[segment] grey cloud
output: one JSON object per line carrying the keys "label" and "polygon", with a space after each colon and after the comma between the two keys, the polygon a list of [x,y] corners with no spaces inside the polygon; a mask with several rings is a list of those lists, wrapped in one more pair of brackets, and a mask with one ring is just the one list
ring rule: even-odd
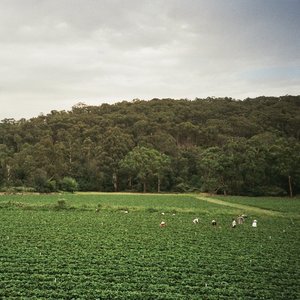
{"label": "grey cloud", "polygon": [[[166,0],[162,1],[156,0],[84,0],[1,0],[0,8],[0,104],[14,103],[14,107],[24,106],[20,112],[15,111],[15,116],[35,115],[40,112],[62,107],[69,108],[79,100],[93,104],[136,98],[170,97],[177,98],[185,97],[228,96],[240,98],[267,93],[280,94],[297,93],[296,87],[299,82],[299,73],[295,72],[288,75],[282,71],[282,67],[300,69],[299,2],[295,0]],[[12,115],[13,110],[1,110],[0,119]],[[260,70],[266,70],[263,83],[258,79]],[[268,76],[268,70],[278,75]],[[253,74],[252,78],[246,76],[247,72]]]}

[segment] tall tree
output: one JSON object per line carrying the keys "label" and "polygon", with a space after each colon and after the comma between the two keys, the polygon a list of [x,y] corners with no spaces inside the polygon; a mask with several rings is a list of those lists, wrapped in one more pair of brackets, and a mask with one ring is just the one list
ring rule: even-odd
{"label": "tall tree", "polygon": [[112,184],[113,182],[114,191],[118,191],[119,187],[119,180],[118,176],[119,170],[119,163],[131,149],[133,147],[133,143],[132,136],[123,132],[120,128],[115,127],[109,129],[103,136],[102,142],[98,149],[98,156],[99,164],[101,164],[107,173],[111,178]]}
{"label": "tall tree", "polygon": [[120,163],[121,168],[127,171],[130,177],[135,176],[142,182],[144,192],[148,191],[147,190],[147,184],[150,178],[154,176],[157,178],[157,191],[160,192],[161,179],[162,179],[164,172],[170,163],[170,158],[166,155],[161,153],[154,149],[139,146],[130,151],[126,156]]}

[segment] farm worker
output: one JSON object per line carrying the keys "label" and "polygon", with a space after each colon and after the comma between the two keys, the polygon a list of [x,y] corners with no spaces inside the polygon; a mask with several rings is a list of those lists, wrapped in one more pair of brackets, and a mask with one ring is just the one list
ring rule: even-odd
{"label": "farm worker", "polygon": [[257,225],[257,220],[253,220],[252,227],[255,227],[256,229]]}
{"label": "farm worker", "polygon": [[197,218],[196,217],[193,221],[194,224],[198,224],[199,223],[199,219]]}
{"label": "farm worker", "polygon": [[240,215],[237,219],[237,223],[239,224],[243,224],[244,222],[244,218],[241,216]]}
{"label": "farm worker", "polygon": [[235,218],[234,220],[233,218],[232,224],[232,228],[235,228],[237,223],[236,222]]}
{"label": "farm worker", "polygon": [[166,226],[166,224],[163,220],[160,224],[160,226],[161,228]]}
{"label": "farm worker", "polygon": [[213,219],[211,223],[212,223],[212,226],[216,226],[217,224],[217,222]]}

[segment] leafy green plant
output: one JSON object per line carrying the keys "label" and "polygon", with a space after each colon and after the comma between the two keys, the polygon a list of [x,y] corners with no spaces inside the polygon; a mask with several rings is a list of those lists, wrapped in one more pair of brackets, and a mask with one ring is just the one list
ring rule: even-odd
{"label": "leafy green plant", "polygon": [[60,183],[60,187],[62,191],[70,192],[73,193],[78,190],[78,184],[76,180],[74,178],[70,177],[64,177]]}
{"label": "leafy green plant", "polygon": [[61,210],[59,209],[65,209],[67,208],[67,204],[65,200],[66,199],[60,199],[59,201],[58,199],[56,206],[55,204],[55,209]]}
{"label": "leafy green plant", "polygon": [[[299,292],[298,278],[300,274],[298,255],[299,247],[298,230],[300,223],[299,217],[290,218],[300,209],[298,199],[255,198],[243,197],[217,197],[223,200],[260,207],[282,207],[282,217],[257,214],[258,227],[254,229],[249,221],[252,217],[250,212],[245,223],[232,230],[231,219],[237,213],[234,208],[213,204],[187,195],[103,194],[88,195],[74,194],[65,194],[58,199],[56,195],[1,195],[0,200],[1,216],[0,221],[1,233],[0,240],[1,266],[0,281],[0,298],[34,299],[80,299],[85,297],[95,299],[247,299],[297,299]],[[60,214],[53,210],[23,210],[24,203],[37,206],[61,207]],[[165,228],[158,227],[163,217],[167,225]],[[121,213],[116,207],[130,210],[129,214]],[[217,219],[218,226],[211,226],[212,216]],[[196,227],[192,221],[195,216],[199,217],[199,223]],[[72,205],[80,209],[64,210]],[[95,207],[101,207],[101,213],[95,213]],[[86,205],[87,210],[81,210],[82,205]],[[109,203],[114,209],[107,208]]]}

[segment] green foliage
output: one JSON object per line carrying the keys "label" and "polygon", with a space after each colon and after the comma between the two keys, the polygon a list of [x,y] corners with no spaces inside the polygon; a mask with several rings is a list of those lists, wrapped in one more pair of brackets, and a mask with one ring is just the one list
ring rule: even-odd
{"label": "green foliage", "polygon": [[77,181],[73,178],[69,177],[64,177],[60,183],[60,189],[63,191],[69,192],[73,193],[78,190],[78,185]]}
{"label": "green foliage", "polygon": [[33,187],[17,186],[15,187],[4,187],[0,189],[1,192],[12,193],[12,194],[17,193],[31,193],[36,191]]}
{"label": "green foliage", "polygon": [[65,200],[66,199],[59,199],[57,202],[56,206],[55,204],[55,209],[59,210],[66,209],[67,209],[67,204]]}
{"label": "green foliage", "polygon": [[47,178],[47,174],[44,170],[40,169],[39,168],[34,176],[33,183],[34,181],[34,187],[37,192],[44,193],[49,193],[57,191],[56,181],[52,180]]}
{"label": "green foliage", "polygon": [[226,196],[228,197],[220,196],[215,196],[212,198],[223,200],[227,202],[240,204],[252,206],[275,211],[284,212],[297,215],[299,216],[300,212],[300,198],[295,198],[279,197],[273,198],[275,197],[252,197],[246,196],[248,197],[238,196]]}
{"label": "green foliage", "polygon": [[157,150],[144,147],[137,147],[130,151],[126,156],[120,163],[120,167],[131,176],[136,176],[143,184],[143,191],[146,192],[147,183],[150,178],[154,176],[158,178],[158,192],[160,192],[160,181],[163,176],[165,171],[170,163],[170,160],[168,156],[159,152]]}
{"label": "green foliage", "polygon": [[82,103],[74,106],[70,112],[53,110],[49,114],[26,120],[5,119],[0,122],[0,187],[18,186],[33,187],[40,192],[51,192],[56,191],[64,177],[76,178],[79,190],[90,191],[141,191],[189,191],[198,190],[226,194],[287,194],[292,196],[300,192],[300,117],[300,96],[287,96],[280,97],[259,97],[242,101],[229,98],[211,98],[190,100],[154,99],[150,101],[136,100],[129,102],[125,101],[111,105],[89,106]]}
{"label": "green foliage", "polygon": [[[299,217],[291,217],[291,211],[299,212],[299,200],[266,198],[234,197],[221,197],[222,200],[255,206],[261,206],[282,211],[281,217],[243,211],[248,217],[243,225],[239,225],[233,230],[230,225],[232,217],[240,213],[233,208],[213,204],[185,195],[123,195],[110,193],[93,195],[66,194],[63,199],[56,195],[5,195],[0,197],[1,216],[0,220],[1,234],[0,251],[1,255],[0,298],[41,299],[79,299],[83,298],[104,299],[246,299],[299,299],[299,241],[298,237]],[[25,201],[30,204],[58,204],[59,200],[79,208],[84,204],[92,208],[102,205],[99,214],[92,210],[24,210],[19,201]],[[251,222],[254,217],[258,220],[258,228],[251,228]],[[17,203],[14,208],[1,205],[9,201]],[[167,225],[164,229],[158,227],[163,217]],[[217,220],[218,226],[213,228],[210,223],[213,218]],[[192,224],[193,217],[199,217],[199,225]],[[129,214],[117,209],[122,207],[129,209]],[[108,203],[116,209],[105,207]]]}

